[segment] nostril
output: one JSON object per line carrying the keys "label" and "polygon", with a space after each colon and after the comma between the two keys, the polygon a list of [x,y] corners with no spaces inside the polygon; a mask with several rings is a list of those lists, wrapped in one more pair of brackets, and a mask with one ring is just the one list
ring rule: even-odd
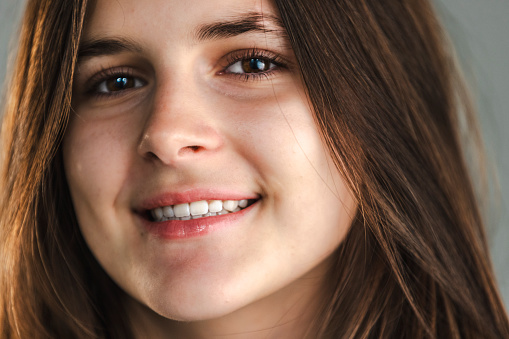
{"label": "nostril", "polygon": [[157,155],[156,154],[152,152],[150,152],[146,153],[147,160],[148,159],[152,160],[154,159],[158,159]]}
{"label": "nostril", "polygon": [[196,145],[190,145],[192,146],[187,146],[182,148],[178,151],[178,155],[181,156],[183,156],[187,154],[190,155],[198,152],[205,149],[204,147]]}

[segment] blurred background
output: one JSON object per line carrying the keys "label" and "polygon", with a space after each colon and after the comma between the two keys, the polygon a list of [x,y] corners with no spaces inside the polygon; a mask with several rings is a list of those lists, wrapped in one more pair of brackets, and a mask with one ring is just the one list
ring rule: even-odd
{"label": "blurred background", "polygon": [[[487,211],[487,217],[490,247],[501,291],[507,307],[509,308],[509,130],[509,93],[509,0],[434,0],[435,5],[456,49],[458,57],[477,104],[489,164],[493,169],[489,174],[493,184],[492,200]],[[9,61],[16,43],[15,35],[25,0],[0,0],[0,84],[4,84]],[[3,102],[5,89],[0,97]]]}

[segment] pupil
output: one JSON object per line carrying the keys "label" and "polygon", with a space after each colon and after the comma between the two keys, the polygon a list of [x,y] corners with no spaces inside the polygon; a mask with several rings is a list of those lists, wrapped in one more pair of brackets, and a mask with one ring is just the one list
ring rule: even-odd
{"label": "pupil", "polygon": [[116,88],[121,89],[125,87],[128,81],[128,79],[126,78],[118,77],[120,78],[116,78],[115,82],[115,86]]}

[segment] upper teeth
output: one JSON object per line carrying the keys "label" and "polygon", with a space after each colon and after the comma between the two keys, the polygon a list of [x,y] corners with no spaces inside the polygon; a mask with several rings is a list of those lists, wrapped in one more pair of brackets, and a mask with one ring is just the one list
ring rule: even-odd
{"label": "upper teeth", "polygon": [[243,208],[247,207],[248,203],[248,200],[227,200],[223,201],[219,200],[213,200],[207,201],[203,200],[194,202],[161,207],[153,209],[150,212],[155,222],[171,220],[188,220],[198,218],[225,214],[239,211]]}

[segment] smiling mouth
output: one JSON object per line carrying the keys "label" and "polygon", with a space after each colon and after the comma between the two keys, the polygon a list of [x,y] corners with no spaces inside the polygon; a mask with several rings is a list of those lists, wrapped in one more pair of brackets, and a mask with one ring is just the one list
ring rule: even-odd
{"label": "smiling mouth", "polygon": [[161,222],[175,220],[188,220],[222,215],[234,213],[238,212],[250,206],[258,200],[256,199],[244,199],[242,200],[204,200],[167,206],[159,207],[149,210],[147,214],[150,221],[155,222]]}

